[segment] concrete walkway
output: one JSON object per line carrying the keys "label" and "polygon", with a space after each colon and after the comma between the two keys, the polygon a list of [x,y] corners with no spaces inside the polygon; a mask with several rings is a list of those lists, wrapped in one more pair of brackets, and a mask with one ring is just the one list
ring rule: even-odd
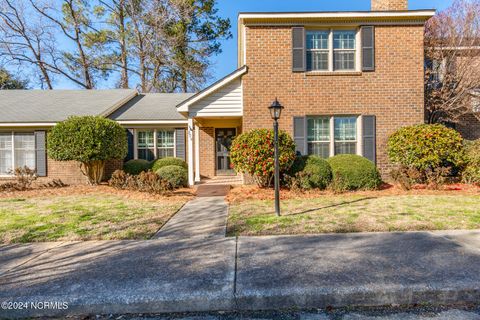
{"label": "concrete walkway", "polygon": [[226,228],[228,213],[228,207],[225,198],[231,186],[224,185],[201,185],[196,189],[197,198],[188,202],[181,210],[170,219],[154,237],[157,239],[163,238],[184,239],[189,239],[199,237],[203,238],[216,237],[225,237],[226,233]]}
{"label": "concrete walkway", "polygon": [[40,316],[69,314],[150,313],[196,311],[279,309],[292,308],[306,309],[328,307],[397,305],[421,303],[445,304],[460,303],[478,303],[480,299],[480,231],[450,232],[373,233],[305,236],[224,238],[217,237],[181,239],[169,237],[147,241],[111,241],[48,243],[0,246],[0,301],[22,302],[55,301],[68,303],[68,310],[48,309],[0,310],[0,317]]}
{"label": "concrete walkway", "polygon": [[224,199],[224,196],[215,196],[213,197],[199,197],[190,201],[175,215],[171,218],[155,236],[156,239],[164,238],[166,237],[180,239],[187,239],[197,237],[207,238],[212,237],[225,237],[226,231],[226,225],[228,213],[228,206]]}

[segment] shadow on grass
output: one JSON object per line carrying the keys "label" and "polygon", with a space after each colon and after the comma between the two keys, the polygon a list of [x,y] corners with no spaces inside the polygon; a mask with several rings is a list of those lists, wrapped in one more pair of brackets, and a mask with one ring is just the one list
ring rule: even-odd
{"label": "shadow on grass", "polygon": [[347,201],[339,203],[326,206],[309,209],[303,211],[285,215],[286,216],[294,216],[308,213],[320,210],[326,209],[348,205],[355,203],[361,202],[374,199],[377,199],[377,197],[367,197],[363,198],[350,201]]}

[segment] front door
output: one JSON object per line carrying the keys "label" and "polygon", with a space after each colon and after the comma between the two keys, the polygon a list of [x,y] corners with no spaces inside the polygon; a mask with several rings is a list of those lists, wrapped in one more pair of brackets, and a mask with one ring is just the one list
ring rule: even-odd
{"label": "front door", "polygon": [[231,170],[229,153],[232,142],[236,135],[236,128],[215,128],[216,150],[216,156],[215,154],[216,162],[216,175],[235,175],[235,172],[232,168]]}

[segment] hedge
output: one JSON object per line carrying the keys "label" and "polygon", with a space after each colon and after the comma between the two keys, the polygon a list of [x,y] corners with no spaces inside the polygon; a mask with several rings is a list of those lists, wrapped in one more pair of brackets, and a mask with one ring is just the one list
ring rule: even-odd
{"label": "hedge", "polygon": [[381,177],[374,163],[363,157],[356,155],[337,155],[328,159],[327,161],[330,165],[332,170],[333,178],[331,186],[333,190],[341,192],[341,191],[358,190],[373,190],[378,188],[382,182]]}

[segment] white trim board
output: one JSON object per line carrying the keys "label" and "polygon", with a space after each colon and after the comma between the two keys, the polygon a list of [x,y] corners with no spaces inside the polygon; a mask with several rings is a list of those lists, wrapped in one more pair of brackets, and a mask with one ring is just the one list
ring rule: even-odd
{"label": "white trim board", "polygon": [[197,102],[219,89],[225,86],[234,80],[240,77],[246,73],[248,69],[247,66],[244,66],[239,69],[231,74],[222,79],[216,83],[188,99],[177,106],[178,112],[188,112],[191,105]]}
{"label": "white trim board", "polygon": [[354,18],[362,19],[363,18],[389,18],[420,17],[426,19],[435,16],[435,10],[429,9],[430,10],[407,11],[388,11],[382,12],[378,11],[366,12],[302,12],[280,13],[239,13],[238,19],[299,19],[309,18],[311,19],[324,18],[331,19]]}

